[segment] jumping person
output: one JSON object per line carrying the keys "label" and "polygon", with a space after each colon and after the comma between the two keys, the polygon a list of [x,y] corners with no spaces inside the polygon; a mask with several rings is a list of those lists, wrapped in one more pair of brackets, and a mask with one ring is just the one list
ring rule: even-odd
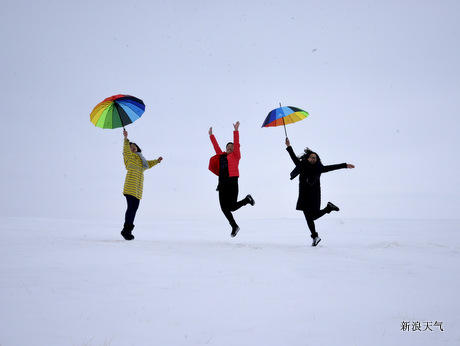
{"label": "jumping person", "polygon": [[127,131],[123,130],[124,139],[123,152],[124,163],[127,170],[124,186],[123,193],[127,201],[127,209],[125,215],[125,222],[121,234],[125,240],[133,240],[134,238],[132,231],[134,227],[134,221],[136,213],[138,209],[143,192],[144,171],[151,168],[162,161],[162,156],[155,160],[151,160],[147,161],[142,154],[141,150],[137,144],[129,141]]}
{"label": "jumping person", "polygon": [[218,185],[217,189],[219,193],[219,199],[221,210],[229,222],[232,228],[231,236],[235,237],[240,229],[234,219],[232,212],[237,210],[243,206],[249,204],[253,206],[255,202],[251,195],[248,194],[243,200],[237,201],[239,189],[238,185],[239,171],[238,167],[241,156],[239,138],[239,121],[234,124],[233,142],[227,143],[225,152],[222,151],[212,131],[212,126],[209,130],[209,136],[216,153],[210,160],[209,165],[209,170],[219,176]]}
{"label": "jumping person", "polygon": [[321,196],[320,177],[322,173],[345,168],[354,168],[354,165],[345,163],[326,166],[322,164],[318,154],[306,148],[303,155],[299,157],[296,156],[291,146],[288,138],[286,138],[286,148],[290,156],[296,167],[291,173],[291,180],[300,174],[299,179],[299,192],[296,209],[303,212],[313,240],[312,246],[316,246],[321,240],[316,230],[314,221],[319,218],[332,211],[339,211],[339,208],[329,201],[327,205],[324,209],[320,209],[321,201]]}

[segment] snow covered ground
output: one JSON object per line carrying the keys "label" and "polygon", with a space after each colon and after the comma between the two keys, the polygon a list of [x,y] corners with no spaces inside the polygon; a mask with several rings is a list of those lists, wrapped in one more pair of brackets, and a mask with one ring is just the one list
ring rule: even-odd
{"label": "snow covered ground", "polygon": [[0,269],[0,346],[48,345],[220,345],[290,345],[458,345],[460,341],[460,220],[377,220],[324,218],[317,223],[322,242],[312,249],[303,219],[238,220],[242,229],[236,238],[230,238],[226,222],[174,221],[138,223],[134,232],[136,239],[129,243],[119,236],[120,224],[77,220],[41,219],[0,217]]}

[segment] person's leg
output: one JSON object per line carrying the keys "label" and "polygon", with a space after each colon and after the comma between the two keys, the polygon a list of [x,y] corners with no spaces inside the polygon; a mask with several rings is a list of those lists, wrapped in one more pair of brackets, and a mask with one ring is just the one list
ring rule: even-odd
{"label": "person's leg", "polygon": [[229,193],[228,188],[220,185],[219,190],[219,201],[221,209],[224,215],[227,219],[231,225],[235,223],[235,221],[231,212],[231,205],[232,205],[231,201],[231,197]]}
{"label": "person's leg", "polygon": [[237,176],[236,177],[230,178],[229,185],[229,200],[231,200],[230,205],[230,209],[231,211],[235,211],[248,204],[254,205],[256,203],[255,202],[251,195],[247,195],[243,200],[238,201],[238,195],[239,191],[238,180]]}
{"label": "person's leg", "polygon": [[227,181],[219,185],[219,200],[222,211],[229,222],[232,228],[231,237],[235,237],[239,230],[239,227],[236,223],[232,214],[233,209],[237,198],[238,191],[236,188],[236,195],[235,192],[235,187],[232,181]]}
{"label": "person's leg", "polygon": [[314,239],[317,237],[318,237],[318,232],[317,234],[315,225],[314,221],[316,219],[312,217],[312,213],[306,212],[308,211],[303,211],[307,224],[308,227],[311,233],[311,238]]}
{"label": "person's leg", "polygon": [[235,211],[237,210],[246,204],[247,204],[245,199],[241,200],[242,201],[237,201],[239,192],[238,179],[237,177],[232,177],[234,178],[229,178],[228,186],[228,190],[229,206],[231,211]]}
{"label": "person's leg", "polygon": [[321,240],[316,230],[315,224],[314,221],[320,218],[326,214],[326,213],[330,213],[333,211],[339,211],[339,208],[330,202],[329,202],[325,208],[321,210],[314,211],[310,211],[308,212],[304,211],[305,219],[306,217],[307,224],[310,230],[313,241],[312,246],[316,246]]}
{"label": "person's leg", "polygon": [[313,220],[317,220],[317,219],[322,217],[323,216],[327,213],[329,214],[330,213],[333,211],[339,211],[340,209],[336,206],[330,202],[328,202],[327,206],[321,210],[320,210],[313,212],[309,212],[309,217],[313,219]]}
{"label": "person's leg", "polygon": [[131,195],[125,195],[127,202],[127,209],[125,215],[125,223],[128,224],[133,224],[140,202],[140,200],[135,197]]}
{"label": "person's leg", "polygon": [[134,227],[134,221],[140,202],[140,200],[133,196],[129,195],[125,195],[127,203],[127,209],[125,213],[125,221],[123,229],[121,233],[123,237],[127,240],[133,240],[134,236],[132,235],[132,231]]}
{"label": "person's leg", "polygon": [[[239,201],[237,201],[235,200],[232,204],[231,211],[235,211],[246,205],[250,203],[252,204],[250,205],[253,205],[254,201],[252,198],[252,196],[248,195],[245,198]],[[252,199],[252,203],[251,203],[251,199]]]}
{"label": "person's leg", "polygon": [[326,214],[328,212],[326,208],[324,208],[324,209],[313,212],[309,212],[308,214],[310,219],[311,218],[312,220],[316,220],[320,218]]}

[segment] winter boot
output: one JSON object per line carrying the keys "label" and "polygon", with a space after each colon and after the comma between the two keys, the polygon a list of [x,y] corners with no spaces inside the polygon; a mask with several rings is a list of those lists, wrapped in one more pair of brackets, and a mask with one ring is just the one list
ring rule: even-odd
{"label": "winter boot", "polygon": [[132,229],[133,231],[134,225],[132,224],[127,224],[125,223],[122,232],[121,230],[121,234],[125,240],[132,240],[135,238],[132,234]]}
{"label": "winter boot", "polygon": [[232,228],[231,237],[235,237],[239,231],[240,230],[239,226],[235,223],[233,225],[232,223]]}
{"label": "winter boot", "polygon": [[253,206],[255,205],[255,201],[251,195],[249,193],[246,197],[247,202]]}
{"label": "winter boot", "polygon": [[340,209],[332,203],[330,202],[329,201],[326,208],[328,211],[329,214],[332,211],[339,211]]}
{"label": "winter boot", "polygon": [[318,236],[314,238],[312,244],[313,247],[317,246],[318,244],[321,240],[322,239]]}

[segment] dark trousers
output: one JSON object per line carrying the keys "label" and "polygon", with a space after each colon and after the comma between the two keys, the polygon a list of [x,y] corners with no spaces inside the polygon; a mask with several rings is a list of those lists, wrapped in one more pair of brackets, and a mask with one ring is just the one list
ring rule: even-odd
{"label": "dark trousers", "polygon": [[140,202],[140,200],[134,196],[125,194],[124,196],[126,197],[127,203],[127,209],[125,215],[125,224],[129,225],[133,225],[136,213],[138,209]]}
{"label": "dark trousers", "polygon": [[318,233],[317,233],[314,221],[328,213],[330,211],[326,208],[324,208],[324,209],[316,211],[310,212],[312,211],[303,211],[308,227],[311,233],[311,236],[314,240],[314,238],[318,237]]}
{"label": "dark trousers", "polygon": [[238,186],[238,177],[231,177],[224,179],[220,179],[218,188],[219,194],[219,200],[221,209],[223,213],[229,222],[231,226],[237,225],[233,217],[232,212],[237,210],[248,203],[246,199],[237,202],[239,189]]}

